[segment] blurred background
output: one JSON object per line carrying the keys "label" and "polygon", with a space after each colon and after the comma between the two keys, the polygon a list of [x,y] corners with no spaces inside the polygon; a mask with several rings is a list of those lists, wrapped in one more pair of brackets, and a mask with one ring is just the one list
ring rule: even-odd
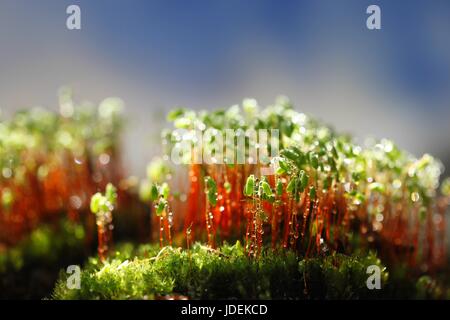
{"label": "blurred background", "polygon": [[[373,136],[390,138],[417,156],[427,152],[439,157],[450,171],[450,40],[450,1],[368,1],[362,0],[330,1],[208,0],[153,0],[149,1],[89,0],[0,0],[0,107],[5,118],[18,109],[39,105],[57,110],[57,91],[63,85],[72,86],[76,100],[100,101],[107,96],[116,96],[125,100],[128,125],[124,139],[125,159],[130,174],[144,175],[147,161],[159,152],[159,131],[165,126],[164,115],[172,106],[184,106],[198,109],[224,107],[240,102],[244,97],[254,97],[263,105],[270,103],[280,94],[290,97],[297,109],[321,119],[341,131],[354,133],[357,137]],[[81,7],[81,30],[67,30],[66,25],[66,7],[75,3]],[[366,7],[374,3],[381,7],[381,30],[368,30],[366,26]]]}

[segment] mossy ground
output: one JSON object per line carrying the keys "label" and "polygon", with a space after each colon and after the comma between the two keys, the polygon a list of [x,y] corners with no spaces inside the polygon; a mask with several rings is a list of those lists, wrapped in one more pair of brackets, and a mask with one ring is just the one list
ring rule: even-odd
{"label": "mossy ground", "polygon": [[85,246],[84,240],[85,236],[85,231],[82,226],[67,219],[63,219],[54,224],[43,224],[26,237],[14,247],[0,249],[0,299],[41,299],[52,291],[60,269],[67,265],[77,263],[84,260],[85,255],[90,251]]}
{"label": "mossy ground", "polygon": [[[308,259],[303,259],[290,251],[265,249],[261,256],[255,259],[247,257],[238,241],[234,246],[226,244],[216,250],[197,243],[192,246],[190,250],[168,247],[161,249],[155,245],[142,245],[135,248],[131,243],[118,246],[114,256],[102,265],[97,258],[91,258],[81,271],[81,289],[68,289],[66,283],[68,275],[62,271],[52,296],[55,299],[153,299],[171,295],[176,296],[183,295],[190,299],[372,299],[395,298],[418,298],[429,297],[433,294],[427,278],[421,278],[416,286],[417,279],[411,279],[407,291],[403,291],[399,279],[391,279],[388,271],[373,252],[364,256],[351,256],[336,254]],[[368,276],[366,272],[368,265],[378,265],[382,271],[382,290],[368,290],[366,284]]]}

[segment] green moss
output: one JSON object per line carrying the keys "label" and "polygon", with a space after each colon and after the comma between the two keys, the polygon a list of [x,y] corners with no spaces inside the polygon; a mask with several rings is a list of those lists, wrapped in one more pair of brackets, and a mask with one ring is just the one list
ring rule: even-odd
{"label": "green moss", "polygon": [[[130,243],[118,245],[116,253],[103,264],[96,258],[90,258],[81,273],[81,289],[68,289],[66,285],[68,275],[62,270],[52,295],[52,299],[152,299],[167,295],[182,295],[192,299],[436,299],[449,298],[450,291],[443,286],[441,282],[428,276],[415,277],[401,267],[389,270],[383,265],[375,253],[347,255],[337,253],[308,259],[299,257],[291,251],[274,251],[266,248],[258,259],[248,257],[239,241],[234,245],[225,244],[216,250],[196,242],[189,250],[167,246],[162,249],[155,245],[141,245],[136,247]],[[367,268],[372,265],[378,266],[381,271],[381,290],[368,290],[366,283],[368,277]]]}
{"label": "green moss", "polygon": [[82,247],[85,236],[85,232],[82,225],[63,219],[56,226],[42,225],[36,229],[27,237],[22,240],[17,246],[0,251],[0,274],[8,272],[16,272],[21,270],[22,268],[34,265],[51,264],[57,262],[60,257],[64,255],[66,256],[71,252],[79,252]]}
{"label": "green moss", "polygon": [[[381,298],[387,293],[384,290],[389,279],[388,273],[374,253],[371,253],[364,257],[352,256],[348,256],[340,254],[331,255],[321,259],[316,259],[304,260],[300,262],[300,272],[304,274],[305,284],[305,294],[308,298],[317,299],[358,299]],[[381,270],[381,278],[382,290],[368,290],[366,283],[369,274],[367,274],[367,267],[373,265],[379,266]]]}
{"label": "green moss", "polygon": [[382,284],[388,282],[388,274],[374,254],[370,254],[366,257],[347,256],[339,254],[305,260],[298,257],[291,251],[275,252],[269,249],[264,251],[259,259],[248,258],[238,241],[234,246],[226,244],[216,251],[196,242],[189,251],[179,248],[165,247],[161,250],[154,245],[146,245],[135,248],[128,244],[120,246],[114,257],[110,258],[105,264],[101,264],[96,258],[91,258],[81,273],[81,289],[68,289],[66,285],[67,276],[63,271],[53,293],[53,299],[150,299],[160,295],[181,294],[193,299],[339,299],[374,298],[380,297],[380,290],[368,290],[366,286],[366,267],[375,263],[382,269]]}

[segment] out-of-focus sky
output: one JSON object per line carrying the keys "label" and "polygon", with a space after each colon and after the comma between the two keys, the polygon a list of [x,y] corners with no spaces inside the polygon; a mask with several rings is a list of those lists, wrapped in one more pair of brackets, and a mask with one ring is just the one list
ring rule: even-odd
{"label": "out-of-focus sky", "polygon": [[[125,160],[134,174],[142,174],[146,162],[158,151],[159,131],[164,125],[161,115],[174,106],[192,107],[196,109],[222,107],[237,103],[246,97],[254,97],[263,105],[271,102],[280,94],[289,96],[298,109],[332,124],[337,130],[354,133],[358,137],[373,136],[390,138],[416,155],[428,152],[441,158],[450,170],[450,1],[417,1],[313,0],[309,1],[229,0],[135,0],[129,1],[107,0],[0,0],[0,107],[7,115],[20,108],[40,105],[56,109],[58,88],[63,85],[72,85],[77,99],[97,102],[108,96],[119,96],[125,101],[129,127],[125,135]],[[75,3],[81,7],[82,30],[73,31],[66,29],[66,7]],[[366,8],[371,4],[380,5],[382,29],[373,31],[366,29]]]}

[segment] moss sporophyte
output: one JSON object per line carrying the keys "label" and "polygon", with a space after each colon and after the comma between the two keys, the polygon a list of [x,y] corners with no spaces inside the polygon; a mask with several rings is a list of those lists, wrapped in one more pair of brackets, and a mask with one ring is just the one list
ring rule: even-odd
{"label": "moss sporophyte", "polygon": [[[123,177],[119,159],[118,137],[122,127],[122,119],[121,112],[123,105],[120,99],[114,98],[105,99],[97,106],[90,104],[78,104],[73,100],[71,91],[64,87],[60,92],[59,99],[60,113],[54,113],[38,107],[18,112],[10,119],[1,119],[0,124],[0,220],[0,243],[9,247],[13,247],[26,238],[42,223],[55,222],[63,212],[74,224],[82,221],[88,216],[90,196],[98,189],[103,189],[108,182],[118,183]],[[93,223],[87,223],[88,228],[94,227]]]}
{"label": "moss sporophyte", "polygon": [[[33,231],[43,222],[54,223],[62,215],[71,221],[85,226],[86,248],[92,243],[90,236],[97,223],[99,263],[93,269],[99,282],[106,281],[102,276],[128,277],[112,267],[116,254],[112,249],[113,213],[117,230],[146,211],[145,219],[138,220],[145,233],[139,241],[148,241],[149,228],[152,241],[159,242],[158,250],[143,246],[147,253],[139,252],[140,257],[156,262],[151,268],[166,267],[165,263],[188,261],[189,270],[215,270],[221,263],[230,268],[233,264],[227,257],[237,258],[240,262],[235,267],[251,271],[259,262],[266,263],[267,268],[285,271],[280,260],[295,261],[295,270],[313,269],[324,263],[332,265],[340,254],[356,254],[363,260],[371,250],[375,250],[385,265],[401,265],[417,274],[437,271],[446,265],[445,216],[450,197],[450,179],[438,184],[443,168],[438,160],[427,154],[418,158],[399,148],[390,139],[370,140],[359,146],[350,136],[340,134],[315,119],[295,110],[287,98],[277,99],[273,104],[263,108],[253,99],[245,99],[241,104],[225,109],[206,111],[177,109],[169,113],[167,119],[174,127],[163,130],[163,154],[149,163],[146,177],[139,186],[137,178],[125,178],[120,159],[119,137],[122,127],[122,100],[115,98],[107,98],[97,106],[74,103],[70,90],[62,89],[60,93],[60,113],[55,113],[36,108],[17,113],[13,118],[0,122],[0,243],[7,248],[8,256],[14,257],[14,247],[26,239],[35,237]],[[153,270],[147,274],[154,282],[154,287],[127,291],[133,297],[147,291],[157,295],[176,291],[193,297],[201,296],[187,279],[193,275],[182,274],[160,277],[161,269]],[[172,150],[182,144],[189,147],[181,165],[171,161]],[[142,267],[145,263],[139,260],[119,268],[129,273]],[[216,264],[202,269],[207,264],[205,254],[210,254]],[[199,161],[198,152],[211,155],[208,162]],[[433,281],[424,278],[417,286],[432,286]],[[232,139],[223,139],[228,129],[237,135]],[[275,288],[266,289],[274,296],[283,295]],[[104,298],[114,295],[98,293],[91,282],[93,292]],[[240,243],[232,248],[224,244],[236,242]],[[224,148],[230,145],[233,152],[228,154]],[[352,260],[350,270],[359,263]],[[274,268],[271,258],[279,262]],[[218,160],[220,155],[226,155],[222,162]],[[335,280],[339,277],[330,270]],[[305,261],[318,261],[311,265]],[[184,245],[190,250],[180,250]]]}
{"label": "moss sporophyte", "polygon": [[[167,175],[175,195],[171,200],[176,210],[177,221],[173,227],[176,232],[188,233],[192,241],[205,239],[210,248],[227,239],[244,239],[247,255],[257,257],[265,243],[270,243],[273,249],[290,249],[307,257],[332,252],[353,252],[357,250],[376,249],[382,257],[393,263],[403,262],[414,268],[434,269],[445,264],[445,212],[448,202],[444,191],[440,196],[438,190],[442,164],[428,154],[418,159],[400,149],[390,140],[368,140],[365,146],[357,145],[348,135],[340,135],[318,121],[294,110],[289,100],[280,97],[273,105],[261,109],[254,99],[243,100],[242,109],[236,105],[224,110],[198,112],[187,109],[177,109],[169,113],[168,120],[174,124],[175,129],[187,130],[188,134],[181,136],[178,131],[164,130],[162,134],[165,153],[162,158],[165,167],[172,167],[173,174]],[[186,162],[189,185],[187,189],[183,183],[174,183],[174,177],[183,174],[183,168],[170,162],[173,148],[182,142],[205,152],[213,150],[226,154],[218,136],[199,142],[195,134],[189,134],[190,130],[205,131],[212,128],[218,134],[228,129],[243,132],[247,130],[277,129],[280,133],[278,144],[280,151],[267,164],[246,162],[204,163],[197,161]],[[243,139],[245,147],[253,143],[248,135]],[[246,158],[254,155],[246,151]]]}
{"label": "moss sporophyte", "polygon": [[112,234],[113,236],[113,218],[112,213],[117,200],[117,195],[116,188],[110,183],[108,183],[105,190],[105,194],[97,193],[92,196],[90,206],[91,211],[96,217],[96,222],[98,234],[98,254],[101,261],[105,261],[108,255],[109,251],[112,247],[113,241]]}
{"label": "moss sporophyte", "polygon": [[[132,248],[133,252],[121,249],[100,258],[100,265],[95,258],[83,273],[87,284],[81,292],[71,293],[57,285],[55,297],[68,298],[135,298],[187,297],[192,298],[340,298],[394,297],[407,281],[418,287],[400,295],[407,297],[436,294],[443,291],[432,279],[422,278],[415,282],[417,275],[438,270],[445,265],[445,211],[449,204],[450,184],[446,179],[439,190],[439,178],[443,168],[440,162],[427,154],[419,159],[400,149],[390,140],[368,140],[364,146],[357,145],[349,136],[341,135],[319,122],[294,110],[288,99],[282,98],[266,108],[260,108],[254,99],[245,99],[242,105],[223,110],[198,112],[186,109],[178,109],[169,113],[168,119],[177,128],[205,131],[211,128],[218,133],[229,128],[244,133],[244,147],[254,143],[244,132],[251,130],[277,129],[280,133],[277,153],[269,162],[219,163],[185,162],[185,166],[170,161],[173,148],[182,140],[205,151],[218,151],[218,137],[199,141],[194,133],[180,136],[179,132],[162,131],[164,153],[148,164],[146,179],[142,180],[139,190],[140,198],[150,210],[152,223],[151,238],[159,241],[159,246],[147,245]],[[385,289],[381,293],[371,292],[364,286],[369,265],[379,266]],[[400,266],[408,271],[387,272],[393,266]],[[254,157],[251,148],[245,148],[245,158]],[[238,240],[234,246],[226,244]]]}

